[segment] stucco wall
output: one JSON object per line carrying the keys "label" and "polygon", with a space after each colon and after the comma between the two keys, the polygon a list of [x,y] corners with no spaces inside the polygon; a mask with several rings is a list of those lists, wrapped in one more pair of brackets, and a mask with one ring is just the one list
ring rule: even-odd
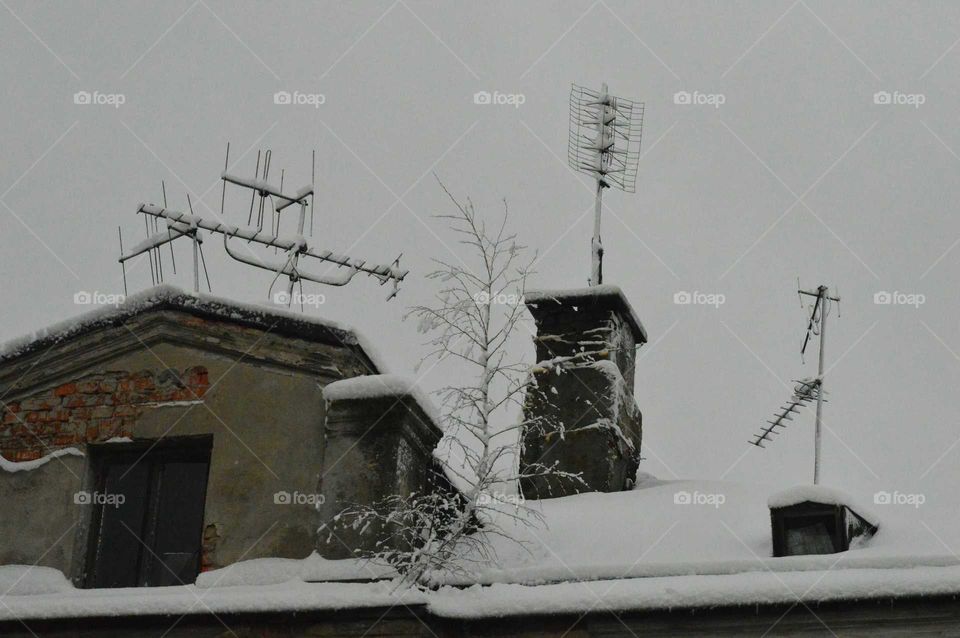
{"label": "stucco wall", "polygon": [[[31,406],[30,399],[58,397],[65,402],[72,396],[71,384],[94,376],[154,378],[174,373],[187,379],[185,372],[203,370],[204,384],[186,384],[188,391],[144,401],[143,393],[116,397],[116,393],[84,395],[109,405],[93,408],[103,417],[92,426],[86,405],[68,411],[63,403],[39,414],[64,414],[47,420],[7,418],[0,432],[0,450],[16,450],[19,461],[70,445],[82,449],[116,435],[142,439],[207,434],[213,438],[204,520],[204,567],[217,567],[240,560],[268,556],[302,558],[316,548],[317,508],[309,502],[276,503],[276,493],[308,495],[317,494],[323,456],[324,404],[321,387],[332,380],[368,372],[354,350],[343,346],[301,343],[263,331],[206,322],[201,328],[206,337],[190,330],[190,322],[177,317],[171,325],[191,336],[190,340],[163,337],[164,331],[146,330],[124,350],[110,351],[111,337],[122,338],[127,330],[116,329],[59,346],[3,399],[7,405]],[[60,457],[33,471],[0,474],[0,563],[40,564],[57,568],[76,580],[83,575],[90,507],[74,503],[74,494],[92,485],[88,457]],[[115,411],[125,405],[122,419],[108,416],[106,406]]]}

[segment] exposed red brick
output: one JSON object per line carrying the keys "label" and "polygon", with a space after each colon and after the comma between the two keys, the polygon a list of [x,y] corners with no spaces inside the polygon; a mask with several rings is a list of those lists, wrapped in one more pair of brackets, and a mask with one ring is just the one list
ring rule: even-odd
{"label": "exposed red brick", "polygon": [[186,370],[184,376],[184,380],[187,385],[193,387],[209,386],[209,375],[206,368],[197,366]]}
{"label": "exposed red brick", "polygon": [[30,449],[21,449],[15,451],[11,460],[17,462],[32,461],[40,458],[43,454],[42,450]]}
{"label": "exposed red brick", "polygon": [[78,437],[73,434],[60,434],[53,437],[53,444],[56,446],[68,446],[78,442]]}
{"label": "exposed red brick", "polygon": [[72,395],[77,392],[77,383],[67,383],[60,386],[54,390],[54,395],[58,397],[63,397]]}
{"label": "exposed red brick", "polygon": [[155,386],[154,379],[150,373],[139,373],[131,378],[134,390],[141,391],[152,390]]}
{"label": "exposed red brick", "polygon": [[135,394],[131,391],[118,390],[110,396],[109,404],[114,406],[126,404],[133,404]]}
{"label": "exposed red brick", "polygon": [[87,403],[88,397],[81,394],[77,394],[64,399],[63,406],[66,408],[73,408],[84,407]]}
{"label": "exposed red brick", "polygon": [[34,458],[49,453],[50,449],[91,441],[105,440],[117,436],[132,436],[143,404],[193,400],[204,395],[210,385],[208,372],[203,366],[195,366],[180,372],[166,369],[157,371],[145,370],[134,373],[116,371],[87,376],[6,405],[0,409],[0,451],[9,451],[10,455],[22,455],[26,458]]}
{"label": "exposed red brick", "polygon": [[23,401],[21,406],[24,411],[37,410],[48,410],[54,407],[55,404],[59,406],[60,400],[58,399],[52,399],[44,397],[38,398],[30,398]]}

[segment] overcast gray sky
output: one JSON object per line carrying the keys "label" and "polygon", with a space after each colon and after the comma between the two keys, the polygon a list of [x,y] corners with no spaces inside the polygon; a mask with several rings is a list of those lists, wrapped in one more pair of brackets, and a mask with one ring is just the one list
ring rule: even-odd
{"label": "overcast gray sky", "polygon": [[[536,287],[581,287],[588,277],[592,200],[590,181],[565,167],[569,83],[600,87],[647,104],[637,193],[607,192],[604,219],[606,281],[622,286],[651,335],[638,364],[636,395],[644,414],[644,470],[662,477],[726,478],[781,487],[811,480],[813,425],[807,414],[765,452],[746,442],[786,397],[788,380],[815,373],[815,355],[802,365],[798,354],[806,322],[794,289],[825,284],[840,290],[842,317],[830,316],[828,352],[830,402],[825,410],[824,482],[868,495],[879,489],[926,492],[928,503],[952,506],[960,468],[955,392],[960,376],[957,285],[960,231],[954,208],[959,192],[960,4],[857,2],[528,2],[438,3],[418,1],[257,3],[192,0],[160,2],[0,2],[0,134],[4,156],[0,166],[0,337],[4,340],[79,313],[75,291],[121,291],[116,227],[122,225],[131,243],[144,235],[136,204],[160,201],[160,179],[166,180],[171,206],[184,208],[188,191],[201,215],[218,209],[224,146],[230,140],[237,173],[252,174],[257,148],[273,148],[273,174],[284,166],[288,185],[308,182],[310,150],[318,150],[317,241],[323,247],[386,262],[401,252],[412,273],[396,301],[384,303],[385,289],[360,278],[344,289],[311,289],[328,297],[316,314],[351,323],[376,343],[395,372],[409,374],[422,351],[415,324],[400,321],[406,306],[430,298],[429,258],[449,258],[455,239],[433,215],[450,211],[431,173],[493,215],[506,197],[520,239],[541,253]],[[243,300],[264,299],[271,276],[234,264],[214,240],[205,248],[215,293]],[[674,304],[680,291],[724,294],[721,307]],[[322,106],[274,104],[276,91],[324,95]],[[474,104],[478,90],[525,96],[521,106]],[[875,304],[878,291],[924,294],[923,305]],[[122,106],[73,103],[79,91],[123,95]],[[226,202],[228,221],[245,222],[246,206],[239,196]],[[146,261],[128,275],[133,290],[150,286]],[[680,90],[706,104],[676,104]],[[442,381],[434,371],[422,380],[429,389]]]}

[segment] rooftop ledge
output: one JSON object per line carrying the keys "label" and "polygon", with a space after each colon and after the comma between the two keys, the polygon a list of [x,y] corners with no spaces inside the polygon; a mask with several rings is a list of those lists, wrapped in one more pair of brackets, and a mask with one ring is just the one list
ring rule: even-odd
{"label": "rooftop ledge", "polygon": [[388,398],[411,397],[425,414],[437,425],[441,422],[440,416],[434,404],[412,379],[397,375],[385,374],[378,375],[364,375],[336,381],[330,383],[323,388],[324,399],[328,401],[343,401]]}
{"label": "rooftop ledge", "polygon": [[582,288],[529,291],[524,294],[524,300],[527,306],[533,309],[540,309],[549,310],[551,305],[571,308],[575,311],[581,308],[593,308],[603,310],[611,310],[620,313],[629,325],[638,344],[647,343],[647,333],[642,323],[619,286],[611,285],[599,285]]}
{"label": "rooftop ledge", "polygon": [[0,345],[0,364],[102,327],[120,325],[133,316],[151,310],[175,310],[203,317],[266,329],[272,332],[304,339],[359,347],[380,371],[385,370],[383,363],[368,342],[353,328],[334,321],[302,313],[266,302],[258,303],[244,302],[205,293],[195,293],[166,283],[126,296],[118,296],[119,302],[115,305],[102,305],[77,316],[43,328]]}

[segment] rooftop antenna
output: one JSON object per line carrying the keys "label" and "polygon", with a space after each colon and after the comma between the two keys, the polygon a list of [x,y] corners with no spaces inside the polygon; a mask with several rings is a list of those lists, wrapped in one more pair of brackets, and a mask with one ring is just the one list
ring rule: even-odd
{"label": "rooftop antenna", "polygon": [[[140,254],[157,250],[163,244],[187,235],[193,241],[194,291],[199,293],[199,270],[201,263],[207,276],[208,290],[210,284],[201,245],[200,229],[223,236],[224,250],[233,260],[276,273],[267,294],[282,275],[288,278],[285,301],[290,306],[295,285],[305,280],[328,285],[344,286],[361,272],[378,280],[381,286],[391,281],[393,285],[387,301],[399,294],[399,284],[409,272],[400,268],[400,255],[390,264],[369,264],[364,260],[313,247],[304,235],[308,208],[312,226],[314,204],[315,152],[311,157],[311,183],[294,192],[284,191],[283,185],[275,186],[268,181],[272,151],[259,152],[254,178],[246,178],[229,173],[229,143],[224,171],[220,174],[223,185],[220,210],[223,214],[227,184],[251,190],[251,200],[246,226],[234,226],[221,221],[209,220],[195,214],[188,194],[189,213],[168,208],[165,200],[163,207],[142,202],[137,209],[158,230],[128,252],[121,254],[120,264]],[[281,234],[281,212],[295,206],[299,209],[295,234]],[[301,261],[308,257],[337,268],[334,275],[317,274],[303,268]],[[273,262],[262,259],[248,246],[252,243],[273,248],[286,258]],[[263,230],[267,201],[272,207],[270,231]],[[256,228],[252,226],[254,205],[259,195],[260,201]],[[231,243],[230,239],[246,241],[245,254]],[[159,220],[166,221],[167,230],[159,230]],[[282,170],[281,179],[286,175]]]}
{"label": "rooftop antenna", "polygon": [[836,301],[839,315],[840,295],[832,296],[828,287],[822,284],[815,290],[803,290],[798,284],[798,294],[802,301],[804,296],[813,297],[814,301],[807,324],[807,329],[801,350],[802,359],[813,335],[819,337],[818,373],[816,377],[797,381],[792,395],[780,409],[775,416],[750,443],[762,448],[764,441],[772,440],[771,435],[778,434],[777,428],[786,427],[786,422],[792,420],[793,415],[799,412],[798,407],[816,400],[814,463],[814,485],[819,484],[820,478],[822,416],[826,393],[824,389],[825,343],[826,320],[834,302]]}
{"label": "rooftop antenna", "polygon": [[602,285],[602,260],[604,252],[600,236],[603,189],[613,186],[628,193],[635,193],[644,110],[644,104],[610,95],[605,82],[599,92],[572,84],[570,96],[570,115],[568,139],[568,163],[572,169],[592,175],[596,180],[594,227],[591,243],[591,273],[589,285]]}
{"label": "rooftop antenna", "polygon": [[[171,258],[173,259],[172,242],[181,237],[189,237],[192,241],[194,249],[194,291],[199,293],[199,272],[198,255],[202,260],[202,238],[198,231],[198,226],[194,223],[197,217],[191,214],[183,216],[182,220],[178,221],[167,220],[167,228],[164,230],[159,227],[160,217],[144,215],[145,220],[151,220],[146,224],[147,230],[147,236],[143,241],[131,248],[128,252],[124,253],[122,243],[122,235],[118,227],[121,243],[121,255],[119,259],[123,269],[125,294],[127,290],[125,264],[129,260],[147,252],[151,263],[151,277],[154,284],[158,283],[163,281],[162,276],[162,256],[159,248],[165,244],[171,244]],[[209,288],[210,288],[209,276],[204,261],[203,265]],[[162,189],[164,201],[166,202],[165,184]],[[188,193],[188,205],[192,208],[192,204]],[[158,272],[160,276],[160,282],[156,281]],[[175,274],[175,261],[173,261]]]}

